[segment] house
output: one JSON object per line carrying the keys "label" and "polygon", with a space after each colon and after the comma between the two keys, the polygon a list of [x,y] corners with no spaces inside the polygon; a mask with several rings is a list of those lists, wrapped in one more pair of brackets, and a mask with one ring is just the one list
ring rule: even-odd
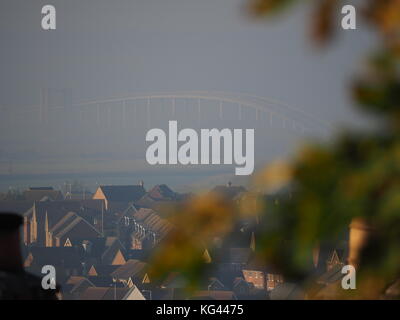
{"label": "house", "polygon": [[316,280],[317,284],[320,284],[326,286],[330,285],[339,281],[343,278],[344,274],[341,273],[343,265],[339,264],[335,264],[337,265],[331,267],[328,271],[323,274]]}
{"label": "house", "polygon": [[106,276],[100,276],[102,275],[96,276],[92,276],[86,275],[89,280],[97,287],[114,287],[121,288],[126,287],[122,284],[124,283],[116,283],[110,275]]}
{"label": "house", "polygon": [[91,202],[85,201],[70,201],[35,201],[32,207],[23,214],[24,219],[23,234],[24,243],[27,245],[45,246],[50,244],[49,235],[50,230],[63,218],[69,213],[72,212],[83,218],[87,222],[89,223],[88,219],[92,219],[93,225],[96,216],[101,215],[101,212],[96,209],[96,206],[101,206],[102,201],[95,200],[91,200]]}
{"label": "house", "polygon": [[48,233],[50,228],[51,228],[69,212],[69,208],[65,207],[60,203],[48,202],[37,202],[35,201],[32,208],[24,213],[24,225],[23,229],[24,237],[24,244],[29,245],[34,244],[40,246],[45,246],[48,241]]}
{"label": "house", "polygon": [[116,221],[116,227],[117,235],[122,244],[129,250],[132,246],[132,239],[131,237],[134,227],[133,228],[134,214],[139,210],[137,206],[137,205],[131,203],[128,206],[118,217]]}
{"label": "house", "polygon": [[[153,290],[151,290],[151,299],[154,300],[186,300],[187,298],[187,293],[186,289],[182,288],[153,288]],[[143,294],[150,294],[150,292],[144,291]]]}
{"label": "house", "polygon": [[127,206],[128,204],[139,200],[146,192],[142,184],[138,185],[130,185],[108,186],[102,186],[98,187],[98,188],[93,196],[93,199],[99,199],[105,201],[105,206],[106,210],[110,210],[113,203],[114,204],[119,204]]}
{"label": "house", "polygon": [[127,287],[123,288],[119,288],[113,287],[115,288],[105,287],[90,287],[85,290],[80,297],[80,300],[146,300],[142,294],[139,289],[135,286],[134,286],[130,288]]}
{"label": "house", "polygon": [[285,283],[281,283],[276,286],[270,293],[269,296],[270,296],[270,300],[303,300],[307,297],[305,293],[299,285],[292,283],[287,282]]}
{"label": "house", "polygon": [[257,268],[247,268],[243,270],[243,275],[246,281],[253,284],[255,288],[260,289],[272,290],[279,284],[284,282],[283,276],[279,274],[274,272],[270,272]]}
{"label": "house", "polygon": [[173,230],[174,226],[166,219],[161,218],[153,209],[141,208],[138,211],[132,211],[131,216],[124,216],[123,224],[120,229],[120,234],[129,234],[129,240],[127,244],[129,249],[146,249],[153,248]]}
{"label": "house", "polygon": [[119,240],[115,237],[102,237],[100,238],[93,238],[89,240],[85,240],[81,242],[82,247],[84,252],[85,261],[89,267],[93,265],[100,266],[114,265],[116,266],[125,264],[126,260],[125,253],[126,250]]}
{"label": "house", "polygon": [[235,272],[241,274],[242,270],[248,263],[252,257],[254,253],[251,248],[221,248],[223,249],[217,250],[212,254],[213,258],[212,261],[218,265],[218,271],[223,272],[221,273],[228,272]]}
{"label": "house", "polygon": [[124,251],[124,248],[120,241],[115,237],[107,237],[106,240],[107,240],[105,244],[106,245],[106,249],[101,256],[101,263],[104,265],[123,265],[127,262],[126,261],[123,251]]}
{"label": "house", "polygon": [[56,200],[63,200],[64,198],[61,191],[57,190],[55,190],[51,187],[32,187],[23,192],[23,196],[26,201],[39,201],[46,197],[51,200],[55,201]]}
{"label": "house", "polygon": [[81,262],[82,260],[82,253],[81,249],[72,247],[30,247],[27,255],[24,261],[24,266],[26,270],[41,277],[44,275],[41,272],[43,266],[48,265],[54,266],[56,270],[57,282],[62,285],[71,276],[78,276],[82,274],[83,266]]}
{"label": "house", "polygon": [[125,286],[130,287],[134,285],[139,285],[145,283],[149,283],[150,281],[148,275],[146,271],[147,267],[147,264],[141,261],[133,259],[130,259],[123,265],[119,267],[113,272],[111,273],[111,277],[117,282],[122,282]]}
{"label": "house", "polygon": [[328,258],[324,262],[324,265],[321,260],[320,268],[316,268],[314,273],[310,275],[309,279],[306,281],[309,283],[313,283],[313,286],[308,289],[307,294],[313,299],[337,299],[338,293],[343,291],[341,284],[341,282],[345,274],[342,273],[342,267],[346,264],[347,254],[347,248],[344,247],[345,242],[334,247],[330,247],[329,250],[325,250],[325,253],[320,256]]}
{"label": "house", "polygon": [[87,276],[92,277],[110,277],[112,280],[111,273],[112,273],[120,266],[116,265],[98,265],[94,264],[89,267],[87,272]]}
{"label": "house", "polygon": [[215,290],[214,291],[210,290],[199,290],[201,291],[197,291],[191,296],[190,300],[237,300],[237,298],[234,292],[233,291],[229,291]]}
{"label": "house", "polygon": [[141,207],[156,209],[164,205],[178,202],[183,200],[187,198],[187,195],[183,195],[175,192],[166,185],[164,184],[155,186],[144,195],[137,203]]}
{"label": "house", "polygon": [[62,287],[62,300],[73,300],[78,299],[81,294],[89,287],[93,287],[94,285],[90,280],[85,277],[81,276],[71,276]]}
{"label": "house", "polygon": [[170,272],[163,280],[160,285],[160,288],[170,288],[168,289],[175,288],[185,288],[186,282],[187,282],[183,276],[180,273],[176,272]]}
{"label": "house", "polygon": [[326,262],[326,270],[329,271],[333,269],[334,267],[338,266],[342,267],[346,264],[347,256],[347,250],[339,248],[335,248]]}
{"label": "house", "polygon": [[151,248],[147,249],[131,249],[126,251],[126,255],[128,259],[136,259],[144,262],[148,262],[152,257],[154,253],[154,250]]}
{"label": "house", "polygon": [[343,265],[347,264],[348,248],[348,234],[344,234],[346,235],[342,235],[343,240],[331,242],[327,242],[321,243],[316,246],[313,251],[313,265],[315,270],[317,274],[322,274],[328,271],[336,265],[339,264]]}
{"label": "house", "polygon": [[49,228],[48,225],[48,214],[45,219],[46,241],[46,246],[49,247],[55,246],[56,247],[65,246],[69,247],[79,245],[84,240],[91,239],[95,239],[101,237],[101,233],[93,226],[84,219],[73,212],[68,212],[65,216],[58,221],[53,227]]}
{"label": "house", "polygon": [[259,289],[268,290],[272,290],[278,285],[284,283],[284,279],[283,276],[273,269],[265,265],[265,263],[257,257],[254,256],[247,264],[242,271],[245,281],[253,284],[255,288]]}
{"label": "house", "polygon": [[255,288],[253,283],[246,282],[244,278],[242,277],[236,277],[233,282],[232,285],[232,290],[239,299],[242,297],[250,295],[251,291]]}
{"label": "house", "polygon": [[124,300],[146,300],[144,293],[141,292],[138,287],[134,286],[135,287],[130,288],[123,298],[121,299]]}
{"label": "house", "polygon": [[205,286],[208,291],[217,291],[226,290],[226,289],[223,283],[215,277],[211,277],[208,282],[207,282]]}
{"label": "house", "polygon": [[208,263],[207,272],[203,274],[203,280],[202,278],[200,289],[205,290],[219,291],[232,290],[233,288],[233,284],[236,278],[243,277],[242,271],[243,269],[254,254],[250,248],[222,248],[218,249],[214,248],[210,250],[205,248],[202,256],[203,262]]}
{"label": "house", "polygon": [[92,199],[93,197],[93,193],[85,190],[81,192],[67,191],[64,197],[66,199],[75,200],[79,200]]}

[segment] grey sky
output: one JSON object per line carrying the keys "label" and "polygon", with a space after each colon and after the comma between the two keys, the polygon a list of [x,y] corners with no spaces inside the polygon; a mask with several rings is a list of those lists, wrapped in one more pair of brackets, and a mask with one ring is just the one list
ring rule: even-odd
{"label": "grey sky", "polygon": [[[271,21],[254,22],[245,17],[242,10],[243,0],[100,0],[48,1],[2,0],[0,4],[0,105],[17,109],[21,106],[40,103],[40,88],[67,89],[74,101],[112,97],[138,92],[206,90],[245,93],[276,99],[315,116],[338,125],[343,122],[358,122],[360,118],[351,108],[345,89],[350,77],[359,68],[360,60],[373,47],[374,39],[360,24],[357,31],[339,31],[340,41],[322,52],[315,51],[307,38],[309,8],[301,6],[286,16]],[[62,165],[57,165],[57,159],[70,150],[59,140],[47,145],[52,151],[41,154],[39,146],[47,143],[42,141],[31,141],[29,132],[20,133],[18,143],[28,143],[30,148],[18,148],[12,152],[8,143],[14,133],[3,130],[0,145],[0,173],[7,172],[10,161],[19,161],[32,150],[36,150],[35,163],[15,164],[14,173],[56,172]],[[57,8],[57,31],[44,31],[40,29],[41,7],[49,2]],[[86,171],[84,164],[80,169],[79,157],[75,157],[65,172]],[[52,163],[38,170],[38,162],[47,162]],[[286,144],[275,137],[270,144]],[[98,146],[106,153],[107,146]],[[131,148],[127,140],[125,149]],[[277,149],[276,156],[284,149]],[[111,158],[115,160],[119,157],[114,154]],[[100,150],[92,150],[95,155]],[[264,134],[259,128],[260,137]]]}

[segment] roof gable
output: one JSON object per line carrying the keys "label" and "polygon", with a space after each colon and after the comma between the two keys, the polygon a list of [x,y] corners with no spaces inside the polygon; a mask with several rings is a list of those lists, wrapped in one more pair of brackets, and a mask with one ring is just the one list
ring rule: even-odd
{"label": "roof gable", "polygon": [[179,195],[172,190],[166,185],[164,184],[160,184],[162,185],[157,185],[155,186],[147,193],[152,199],[157,200],[165,201],[172,200],[176,200],[178,196]]}
{"label": "roof gable", "polygon": [[52,232],[54,237],[59,238],[66,236],[70,239],[74,238],[77,239],[87,239],[96,238],[101,236],[100,232],[95,229],[91,224],[81,217],[75,214],[71,214],[71,215],[62,221],[53,228]]}
{"label": "roof gable", "polygon": [[146,300],[142,293],[140,291],[136,286],[133,286],[130,291],[128,291],[126,295],[121,299],[123,300]]}

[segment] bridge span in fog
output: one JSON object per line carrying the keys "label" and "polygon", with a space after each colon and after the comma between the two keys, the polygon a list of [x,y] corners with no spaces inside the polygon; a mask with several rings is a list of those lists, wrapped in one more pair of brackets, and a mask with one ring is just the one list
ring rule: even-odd
{"label": "bridge span in fog", "polygon": [[43,90],[40,104],[23,106],[3,106],[1,110],[0,127],[0,174],[14,173],[53,172],[113,172],[117,168],[126,172],[134,170],[144,170],[141,166],[146,151],[145,133],[152,128],[167,128],[169,120],[177,120],[180,128],[255,128],[255,162],[265,162],[271,158],[284,155],[295,147],[297,142],[309,138],[319,138],[327,135],[332,127],[331,125],[288,105],[266,98],[243,94],[209,91],[197,91],[136,93],[111,98],[74,101],[61,91],[58,96],[51,90]]}

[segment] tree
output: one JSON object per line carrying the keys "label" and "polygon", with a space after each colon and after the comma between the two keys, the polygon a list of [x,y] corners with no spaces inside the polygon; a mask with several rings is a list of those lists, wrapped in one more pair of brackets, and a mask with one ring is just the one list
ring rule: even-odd
{"label": "tree", "polygon": [[[371,0],[365,2],[361,10],[363,17],[381,36],[380,50],[371,56],[367,72],[357,77],[353,84],[351,92],[358,105],[364,112],[368,112],[376,117],[378,129],[367,132],[346,131],[330,145],[313,145],[309,146],[283,167],[286,173],[282,175],[275,174],[279,183],[291,185],[292,198],[288,201],[283,201],[280,206],[267,208],[268,221],[275,221],[275,228],[266,229],[260,250],[266,260],[276,264],[290,276],[301,276],[307,272],[309,255],[318,242],[335,240],[338,234],[353,222],[353,228],[368,228],[368,239],[364,239],[355,252],[350,252],[349,263],[356,264],[360,286],[353,295],[359,298],[378,298],[383,292],[386,286],[400,276],[400,102],[400,0]],[[312,27],[314,39],[318,44],[326,45],[334,34],[333,21],[342,2],[337,0],[315,1],[316,12]],[[297,1],[251,0],[250,5],[251,12],[259,16],[267,15]],[[261,176],[270,177],[272,168],[267,168]],[[259,183],[268,185],[272,182],[261,178]],[[280,240],[282,235],[286,235],[284,241]]]}
{"label": "tree", "polygon": [[[336,298],[379,298],[384,292],[386,287],[400,276],[400,40],[400,0],[368,0],[358,11],[362,12],[362,18],[380,34],[380,49],[371,55],[367,71],[357,76],[350,90],[360,109],[375,116],[378,129],[367,131],[346,130],[330,144],[318,144],[309,145],[296,155],[293,159],[267,166],[255,179],[257,186],[267,189],[278,186],[286,190],[276,202],[265,201],[259,212],[263,219],[261,239],[257,239],[257,253],[262,259],[282,272],[287,280],[301,283],[312,297],[313,288],[308,288],[305,280],[310,271],[310,261],[315,248],[321,243],[335,241],[352,225],[352,230],[364,238],[351,244],[349,262],[357,267],[357,289],[337,292]],[[312,39],[319,45],[328,45],[329,41],[335,34],[333,26],[342,5],[340,0],[314,0],[315,14],[312,20]],[[274,14],[304,1],[284,0],[248,0],[249,12],[259,18]],[[183,270],[193,282],[204,270],[199,261],[186,256],[185,265],[175,256],[169,267]],[[192,237],[204,232],[199,229],[190,228],[192,233],[173,238],[171,248],[189,255],[196,251],[191,249]],[[210,221],[217,221],[220,212],[225,212],[225,205],[219,202],[204,200],[199,203],[209,203],[208,207],[202,209]],[[190,205],[184,209],[191,217],[199,217],[199,210]],[[207,247],[211,244],[211,236],[201,238]],[[219,222],[230,226],[235,223],[229,220]],[[185,220],[186,227],[192,223]],[[220,226],[223,234],[227,232]],[[156,263],[154,269],[161,265]]]}

